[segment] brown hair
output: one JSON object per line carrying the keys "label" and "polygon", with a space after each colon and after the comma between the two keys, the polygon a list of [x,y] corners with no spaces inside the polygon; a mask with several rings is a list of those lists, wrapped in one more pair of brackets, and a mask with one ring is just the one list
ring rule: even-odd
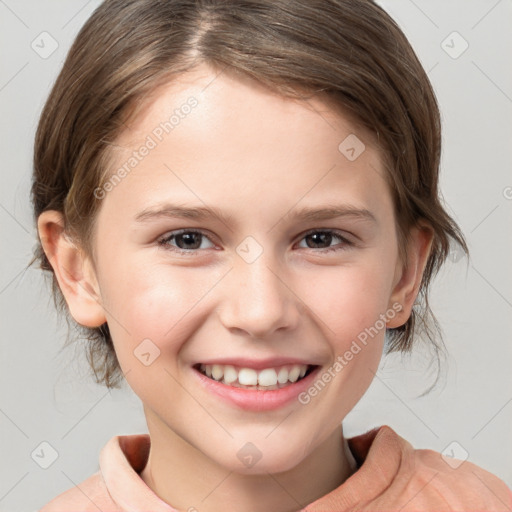
{"label": "brown hair", "polygon": [[[370,0],[107,0],[97,8],[76,37],[41,115],[35,141],[32,197],[36,219],[45,209],[63,212],[66,232],[77,238],[90,255],[95,217],[101,202],[93,193],[109,171],[112,145],[157,87],[202,62],[252,78],[285,96],[304,99],[304,93],[321,95],[375,135],[386,165],[386,175],[393,197],[401,258],[405,257],[409,232],[422,218],[433,227],[434,238],[416,303],[406,324],[386,332],[386,352],[410,352],[415,336],[424,335],[435,350],[438,363],[443,347],[441,330],[428,304],[428,286],[450,253],[450,238],[468,255],[468,248],[459,227],[443,208],[438,188],[441,134],[439,110],[433,90],[426,74],[404,34],[386,12]],[[84,336],[89,340],[87,356],[98,383],[117,388],[122,376],[107,324],[95,329],[80,327]],[[42,269],[52,272],[52,268],[39,243],[33,261],[39,261]],[[66,310],[66,304],[53,274],[53,293],[57,308]]]}

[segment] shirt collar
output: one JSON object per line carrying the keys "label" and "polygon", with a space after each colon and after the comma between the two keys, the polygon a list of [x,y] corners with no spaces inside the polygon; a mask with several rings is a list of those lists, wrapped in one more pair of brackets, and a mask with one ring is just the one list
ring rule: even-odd
{"label": "shirt collar", "polygon": [[[410,444],[399,436],[389,426],[381,426],[361,435],[347,439],[350,450],[359,468],[340,486],[307,506],[305,510],[309,512],[331,509],[347,508],[359,505],[362,497],[369,501],[383,493],[395,478],[408,451],[412,451]],[[124,512],[179,512],[159,498],[145,483],[139,475],[147,463],[150,447],[150,434],[115,436],[104,446],[100,454],[100,469],[112,499]]]}

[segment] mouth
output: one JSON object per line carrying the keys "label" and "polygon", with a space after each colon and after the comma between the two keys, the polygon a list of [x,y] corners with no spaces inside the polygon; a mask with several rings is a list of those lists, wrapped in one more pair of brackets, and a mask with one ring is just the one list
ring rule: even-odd
{"label": "mouth", "polygon": [[270,367],[257,370],[252,368],[218,364],[199,364],[194,365],[194,369],[209,379],[234,388],[238,388],[250,390],[269,391],[281,389],[289,386],[305,378],[318,367],[316,365],[298,364],[283,365],[278,367]]}

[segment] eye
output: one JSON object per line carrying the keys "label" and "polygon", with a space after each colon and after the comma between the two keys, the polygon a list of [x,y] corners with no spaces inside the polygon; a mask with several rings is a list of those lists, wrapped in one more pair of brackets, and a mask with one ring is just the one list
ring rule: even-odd
{"label": "eye", "polygon": [[[312,248],[308,242],[306,248],[315,249],[319,249],[323,252],[338,251],[347,249],[354,245],[354,243],[350,241],[336,231],[332,230],[312,230],[304,235],[301,240],[311,241],[313,246]],[[342,242],[342,247],[328,247],[336,239]],[[328,245],[325,249],[316,245]]]}
{"label": "eye", "polygon": [[[201,231],[195,230],[187,230],[183,229],[169,233],[158,240],[158,245],[165,249],[189,255],[193,255],[199,253],[198,249],[207,249],[215,246],[206,234]],[[301,248],[316,249],[320,252],[325,252],[345,250],[353,246],[355,244],[334,230],[317,230],[308,231],[301,239],[306,241],[306,247],[302,246]],[[205,240],[209,241],[211,245],[206,247],[201,243]],[[331,247],[329,246],[338,239],[338,246]],[[323,245],[327,247],[318,247]]]}
{"label": "eye", "polygon": [[[172,250],[183,253],[194,253],[196,249],[202,249],[214,247],[214,243],[209,247],[201,247],[201,242],[206,239],[211,242],[207,236],[202,231],[182,230],[175,231],[158,240],[158,244],[166,249]],[[176,242],[177,247],[171,243]]]}

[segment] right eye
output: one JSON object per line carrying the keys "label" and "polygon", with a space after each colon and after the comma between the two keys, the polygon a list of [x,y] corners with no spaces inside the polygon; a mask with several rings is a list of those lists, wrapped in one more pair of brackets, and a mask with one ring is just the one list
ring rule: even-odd
{"label": "right eye", "polygon": [[[198,252],[197,249],[201,248],[201,242],[205,239],[210,240],[204,232],[196,230],[186,230],[184,229],[171,232],[158,240],[158,244],[167,250],[175,251],[180,253],[184,253],[191,255]],[[214,247],[214,245],[207,247],[202,247],[202,249]],[[175,246],[172,242],[176,242]]]}

